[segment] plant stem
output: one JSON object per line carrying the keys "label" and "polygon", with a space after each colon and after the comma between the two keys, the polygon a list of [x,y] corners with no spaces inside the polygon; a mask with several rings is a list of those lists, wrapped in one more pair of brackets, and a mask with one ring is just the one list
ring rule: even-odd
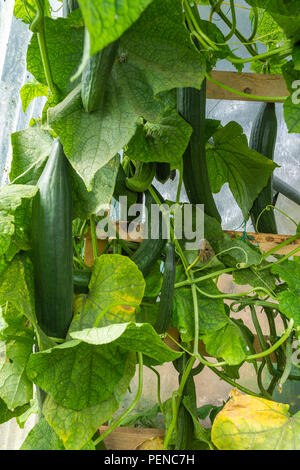
{"label": "plant stem", "polygon": [[92,243],[94,259],[95,261],[98,256],[98,245],[97,241],[96,232],[95,215],[91,215],[90,220],[90,226]]}
{"label": "plant stem", "polygon": [[109,429],[102,434],[94,441],[94,445],[96,446],[98,444],[108,436],[116,427],[120,426],[122,422],[135,407],[140,399],[142,394],[143,386],[143,360],[142,353],[138,352],[139,373],[139,377],[138,388],[136,396],[134,400],[127,410],[109,427]]}
{"label": "plant stem", "polygon": [[[277,264],[279,264],[283,262],[291,257],[295,254],[300,251],[300,246],[299,246],[293,250],[289,253],[278,260],[274,262],[268,264],[264,266],[257,269],[257,271],[262,271],[266,269],[268,269]],[[299,234],[298,237],[296,238],[299,238]]]}
{"label": "plant stem", "polygon": [[218,376],[223,380],[241,391],[246,394],[249,395],[260,398],[260,395],[241,385],[237,383],[232,379],[222,372],[216,369],[212,369],[212,372],[216,374]]}
{"label": "plant stem", "polygon": [[235,34],[236,28],[236,16],[234,0],[230,0],[230,6],[232,18],[232,25],[231,29],[229,33],[225,38],[225,42],[226,42],[231,39],[234,34]]}
{"label": "plant stem", "polygon": [[294,324],[294,320],[292,318],[288,324],[288,328],[277,342],[269,348],[264,351],[260,353],[248,356],[247,357],[246,361],[256,360],[257,359],[265,357],[269,355],[281,346],[287,339],[291,333],[293,329]]}
{"label": "plant stem", "polygon": [[163,408],[160,394],[161,386],[160,374],[159,373],[154,367],[150,366],[147,367],[152,370],[152,371],[157,377],[157,398],[159,407],[162,414],[163,414]]}
{"label": "plant stem", "polygon": [[255,37],[257,32],[258,24],[259,15],[258,14],[258,9],[257,7],[253,7],[254,18],[252,32],[248,40],[249,44]]}
{"label": "plant stem", "polygon": [[256,56],[244,59],[240,58],[228,57],[226,59],[235,64],[242,64],[252,62],[254,61],[266,59],[275,55],[283,54],[287,56],[291,54],[292,52],[292,48],[276,48],[278,49],[273,49],[264,53],[257,55]]}
{"label": "plant stem", "polygon": [[174,285],[175,288],[178,288],[191,285],[194,284],[210,279],[215,278],[223,274],[230,273],[237,271],[237,268],[225,268],[225,269],[214,272],[198,278],[192,280],[188,279],[189,280],[179,282]]}
{"label": "plant stem", "polygon": [[174,393],[173,397],[174,401],[174,409],[172,419],[164,440],[164,444],[163,448],[165,451],[168,447],[173,431],[176,427],[179,408],[184,387],[191,371],[196,360],[196,357],[191,357],[188,362],[184,371],[182,377],[178,390]]}
{"label": "plant stem", "polygon": [[47,84],[52,94],[56,94],[57,90],[53,80],[50,64],[47,47],[45,31],[44,6],[44,0],[35,0],[36,5],[37,9],[37,17],[33,20],[32,25],[37,22],[36,28],[38,43],[42,62],[45,76]]}
{"label": "plant stem", "polygon": [[[256,56],[257,54],[256,52],[251,46],[248,42],[246,38],[242,35],[238,29],[235,30],[235,35],[239,40],[246,48],[248,51],[252,56]],[[217,11],[217,13],[220,17],[231,30],[232,27],[232,23],[222,11],[220,8]]]}
{"label": "plant stem", "polygon": [[[254,306],[250,306],[251,316],[253,323],[254,326],[257,333],[258,338],[262,351],[266,351],[268,348],[263,335],[260,324],[257,317],[256,311]],[[269,356],[268,355],[265,359],[268,369],[270,374],[273,375],[273,366],[271,360]]]}

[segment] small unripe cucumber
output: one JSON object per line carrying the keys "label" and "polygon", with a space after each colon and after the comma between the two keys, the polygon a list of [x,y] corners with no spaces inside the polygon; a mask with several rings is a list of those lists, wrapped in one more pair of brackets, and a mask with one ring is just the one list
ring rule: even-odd
{"label": "small unripe cucumber", "polygon": [[126,185],[129,190],[136,192],[143,192],[147,190],[150,186],[152,182],[155,175],[156,167],[156,163],[151,162],[147,163],[145,162],[137,161],[136,164],[135,172],[134,176],[126,179]]}

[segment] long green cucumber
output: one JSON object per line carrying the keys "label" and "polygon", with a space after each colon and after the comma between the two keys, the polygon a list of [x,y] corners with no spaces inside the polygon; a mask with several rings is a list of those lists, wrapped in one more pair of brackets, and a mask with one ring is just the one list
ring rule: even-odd
{"label": "long green cucumber", "polygon": [[[166,243],[166,239],[163,238],[163,226],[164,222],[161,213],[159,216],[158,239],[151,238],[151,205],[156,203],[149,191],[145,191],[145,206],[148,212],[148,237],[143,240],[139,247],[133,255],[131,259],[134,261],[145,277],[149,273],[152,266],[159,257]],[[155,191],[161,203],[163,203],[163,199],[156,189]]]}
{"label": "long green cucumber", "polygon": [[[90,57],[83,71],[82,76],[81,94],[83,106],[86,112],[91,112],[97,110],[102,106],[107,85],[108,80],[118,51],[119,44],[118,40],[111,43],[100,51]],[[89,36],[86,29],[85,41],[89,41]]]}
{"label": "long green cucumber", "polygon": [[[260,153],[273,161],[277,134],[277,121],[275,107],[275,103],[263,103],[260,107],[259,111],[253,124],[250,138],[249,147],[254,150]],[[267,186],[262,191],[254,202],[250,212],[252,222],[255,228],[258,219],[258,231],[264,233],[277,233],[277,229],[275,217],[273,209],[262,212],[267,205],[272,205],[273,201],[272,176],[269,180]]]}
{"label": "long green cucumber", "polygon": [[85,270],[74,270],[73,275],[74,292],[77,294],[84,293],[88,293],[88,285],[90,281],[91,275],[91,271]]}
{"label": "long green cucumber", "polygon": [[37,184],[39,191],[33,202],[32,219],[32,248],[34,271],[36,312],[38,323],[44,332],[49,336],[60,338],[65,338],[72,316],[73,288],[73,256],[72,233],[72,195],[69,172],[69,163],[65,155],[60,140],[56,139],[53,144],[50,156]]}
{"label": "long green cucumber", "polygon": [[167,242],[165,249],[166,256],[164,268],[163,281],[160,297],[159,309],[158,314],[157,320],[154,326],[155,329],[158,334],[162,334],[166,332],[169,325],[172,317],[173,305],[174,287],[175,277],[175,248],[173,242]]}
{"label": "long green cucumber", "polygon": [[137,192],[144,192],[148,189],[152,182],[155,175],[156,167],[156,163],[151,162],[147,163],[146,162],[136,161],[135,174],[131,177],[126,179],[126,185],[129,190]]}
{"label": "long green cucumber", "polygon": [[205,119],[206,109],[206,81],[202,82],[201,91],[193,88],[182,88],[177,90],[177,105],[178,111],[185,120],[192,126],[193,130],[189,144],[184,154],[183,161],[183,181],[190,203],[195,204],[203,204],[205,213],[221,222],[221,218],[216,206],[210,185],[206,157]]}

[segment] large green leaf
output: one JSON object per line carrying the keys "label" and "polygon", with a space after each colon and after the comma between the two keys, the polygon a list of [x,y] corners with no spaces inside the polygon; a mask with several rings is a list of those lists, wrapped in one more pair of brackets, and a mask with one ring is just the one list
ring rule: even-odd
{"label": "large green leaf", "polygon": [[26,112],[28,106],[33,99],[37,97],[46,96],[48,95],[48,86],[40,83],[33,79],[33,80],[26,82],[23,86],[20,91],[20,93],[22,104],[23,111]]}
{"label": "large green leaf", "polygon": [[[81,85],[74,89],[67,98],[55,107],[48,110],[48,122],[59,136],[64,146],[64,150],[72,165],[83,179],[88,190],[92,190],[95,184],[94,178],[97,171],[107,163],[128,142],[135,131],[136,127],[137,114],[132,107],[132,102],[136,97],[137,102],[139,97],[127,95],[121,83],[112,78],[108,88],[104,107],[92,113],[86,113],[82,107],[81,94]],[[141,97],[140,105],[145,97],[149,97],[149,86],[145,85],[143,90],[139,90]],[[136,88],[130,91],[133,95],[137,92]]]}
{"label": "large green leaf", "polygon": [[152,123],[160,120],[165,108],[162,100],[155,99],[154,95],[177,87],[192,86],[199,88],[204,77],[205,67],[203,59],[192,46],[187,32],[182,22],[181,1],[166,0],[162,3],[155,1],[140,18],[120,39],[119,60],[116,60],[109,80],[103,105],[99,110],[88,114],[82,108],[80,85],[63,102],[48,111],[48,119],[49,123],[61,139],[66,153],[76,171],[81,175],[88,189],[92,189],[94,175],[99,169],[127,144],[135,132],[138,118],[142,117]]}
{"label": "large green leaf", "polygon": [[97,258],[94,264],[91,279],[89,285],[89,293],[77,296],[74,305],[74,319],[70,327],[70,332],[88,328],[92,328],[97,320],[99,326],[105,326],[115,323],[129,322],[134,320],[135,307],[141,303],[144,294],[145,284],[142,274],[134,263],[128,257],[119,255],[107,255]]}
{"label": "large green leaf", "polygon": [[63,441],[65,448],[69,450],[74,449],[80,449],[89,441],[100,426],[112,417],[113,413],[118,409],[123,398],[128,388],[130,382],[134,375],[136,367],[136,354],[132,352],[128,354],[123,375],[118,384],[114,387],[114,391],[109,398],[98,405],[83,409],[79,411],[75,411],[64,407],[55,402],[52,397],[47,397],[43,406],[43,414],[51,426]]}
{"label": "large green leaf", "polygon": [[279,403],[247,395],[243,395],[237,390],[231,391],[231,398],[220,413],[215,418],[212,429],[212,440],[215,446],[220,450],[300,450],[300,411],[292,417],[289,412],[289,405]]}
{"label": "large green leaf", "polygon": [[153,359],[159,364],[177,359],[181,354],[169,348],[156,333],[152,326],[147,323],[142,324],[134,323],[123,323],[121,324],[116,324],[101,328],[93,328],[71,333],[71,337],[93,345],[97,345],[106,344],[112,342],[116,345],[128,350],[140,352]]}
{"label": "large green leaf", "polygon": [[5,185],[0,190],[0,224],[1,228],[0,243],[0,255],[5,254],[8,261],[10,261],[19,250],[27,250],[30,248],[31,212],[31,206],[33,197],[37,194],[38,188],[33,186],[17,185]]}
{"label": "large green leaf", "polygon": [[169,162],[173,168],[180,167],[182,156],[188,144],[192,129],[188,123],[181,118],[175,110],[170,110],[163,115],[160,121],[153,123],[148,121],[144,124],[141,122],[138,126],[135,134],[130,141],[126,150],[126,154],[133,160],[161,162]]}
{"label": "large green leaf", "polygon": [[[14,184],[36,184],[44,168],[53,143],[53,139],[48,131],[42,129],[38,124],[27,129],[11,134],[13,153],[12,163],[10,177]],[[94,180],[93,190],[88,192],[84,183],[76,171],[70,168],[72,182],[73,200],[73,217],[79,217],[84,219],[97,212],[101,208],[109,204],[113,194],[116,179],[119,166],[119,155],[116,155],[101,168],[96,174]]]}
{"label": "large green leaf", "polygon": [[[70,86],[69,78],[76,69],[81,59],[83,47],[84,25],[79,9],[70,14],[67,18],[45,18],[45,33],[47,40],[47,48],[51,71],[54,83],[58,87],[60,92],[65,95]],[[41,58],[37,34],[34,34],[28,47],[27,56],[27,69],[35,78],[41,84],[47,85],[47,83]]]}
{"label": "large green leaf", "polygon": [[30,431],[22,445],[20,450],[63,450],[64,448],[62,443],[55,432],[44,418],[41,418]]}
{"label": "large green leaf", "polygon": [[4,305],[7,301],[14,306],[13,307],[28,319],[33,326],[36,326],[36,322],[34,300],[33,269],[32,264],[29,258],[23,254],[21,255],[16,255],[12,262],[7,265],[0,278],[0,305]]}
{"label": "large green leaf", "polygon": [[84,0],[79,0],[79,2],[85,22],[89,31],[91,46],[91,55],[100,50],[111,42],[119,38],[139,17],[152,0],[123,0],[122,2],[106,0],[91,0],[88,2]]}
{"label": "large green leaf", "polygon": [[25,412],[29,405],[27,404],[20,407],[15,408],[13,411],[9,409],[4,401],[0,398],[0,424],[4,423],[12,419],[21,415]]}
{"label": "large green leaf", "polygon": [[33,391],[32,383],[28,378],[26,374],[26,366],[30,355],[32,351],[32,342],[19,339],[16,341],[10,341],[6,346],[6,359],[0,370],[0,398],[7,404],[8,408],[12,410],[17,407],[27,404],[32,397]]}
{"label": "large green leaf", "polygon": [[13,151],[12,158],[11,168],[9,176],[11,182],[21,184],[36,184],[43,170],[52,147],[53,139],[48,131],[43,130],[40,126],[36,125],[23,130],[11,134],[11,142]]}
{"label": "large green leaf", "polygon": [[300,29],[299,25],[300,13],[300,9],[298,0],[246,0],[252,6],[263,8],[268,11],[275,20],[283,29],[288,37],[292,38],[295,42],[299,41],[300,37]]}
{"label": "large green leaf", "polygon": [[238,326],[232,322],[228,322],[226,325],[214,332],[208,332],[201,337],[206,346],[206,351],[212,356],[218,358],[222,358],[230,365],[237,365],[242,363],[246,359],[248,348],[242,333]]}
{"label": "large green leaf", "polygon": [[[192,293],[190,287],[181,287],[175,289],[174,295],[173,312],[173,325],[178,328],[183,342],[188,342],[194,340],[194,309]],[[219,299],[210,298],[202,294],[197,291],[197,295],[199,315],[199,325],[200,333],[209,332],[213,332],[219,329],[228,323],[228,318],[225,311],[223,300]],[[202,290],[210,295],[218,295],[220,292],[212,280],[208,280],[200,283],[199,286]],[[182,280],[182,267],[177,268],[176,277],[176,283]]]}
{"label": "large green leaf", "polygon": [[249,149],[247,140],[240,125],[235,122],[230,122],[225,127],[218,131],[213,135],[214,145],[207,148],[207,157],[209,177],[213,193],[218,193],[226,182],[228,182],[230,189],[246,220],[249,218],[249,213],[254,201],[263,188],[267,185],[269,179],[273,171],[278,166],[274,162],[253,150]]}
{"label": "large green leaf", "polygon": [[283,291],[278,294],[277,298],[279,302],[280,311],[284,314],[289,318],[293,318],[295,323],[296,327],[300,326],[300,306],[299,302],[300,294],[300,264],[295,261],[285,261],[284,263],[276,264],[271,269],[273,273],[278,275],[283,280],[287,282],[289,289]]}
{"label": "large green leaf", "polygon": [[233,279],[234,283],[241,285],[249,285],[253,287],[262,287],[271,290],[275,289],[276,285],[276,280],[275,276],[271,274],[269,270],[257,271],[254,269],[241,269],[243,270],[233,271]]}
{"label": "large green leaf", "polygon": [[51,349],[31,355],[27,367],[27,375],[33,382],[48,394],[53,397],[56,402],[63,406],[76,410],[82,410],[88,407],[94,406],[108,399],[113,392],[115,387],[122,377],[124,373],[128,354],[121,348],[111,343],[98,346],[92,345],[75,340],[72,340]]}

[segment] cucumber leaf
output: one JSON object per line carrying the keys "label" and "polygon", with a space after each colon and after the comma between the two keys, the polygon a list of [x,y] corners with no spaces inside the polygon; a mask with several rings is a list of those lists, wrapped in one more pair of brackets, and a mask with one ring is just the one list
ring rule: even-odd
{"label": "cucumber leaf", "polygon": [[102,49],[107,45],[118,38],[133,24],[152,1],[153,0],[123,0],[120,4],[116,1],[102,0],[91,0],[88,2],[84,0],[78,0],[81,8],[85,23],[89,31],[91,47],[90,54],[91,55]]}
{"label": "cucumber leaf", "polygon": [[[179,331],[183,342],[189,342],[194,340],[194,310],[192,293],[190,287],[180,287],[175,289],[173,305],[173,318],[172,325],[176,327]],[[210,298],[202,294],[197,291],[198,306],[199,314],[199,324],[200,334],[206,332],[213,332],[219,329],[228,323],[228,318],[224,307],[224,303],[222,299]],[[212,280],[208,280],[200,283],[199,286],[201,290],[211,295],[218,295],[220,292]],[[182,281],[185,277],[183,273],[183,269],[181,266],[176,268],[176,282]]]}
{"label": "cucumber leaf", "polygon": [[152,326],[147,323],[142,324],[134,323],[124,323],[122,324],[116,324],[101,328],[93,328],[71,333],[72,338],[94,345],[99,345],[111,342],[125,349],[141,352],[145,355],[155,360],[159,365],[176,359],[182,355],[166,346],[160,337],[155,331]]}
{"label": "cucumber leaf", "polygon": [[279,403],[261,398],[241,394],[238,390],[234,389],[231,393],[231,397],[223,409],[216,417],[213,423],[211,436],[214,444],[219,450],[300,450],[300,411],[292,417],[289,412],[289,405]]}
{"label": "cucumber leaf", "polygon": [[174,110],[170,110],[165,113],[158,122],[151,123],[149,120],[145,124],[142,122],[138,125],[137,130],[126,148],[126,154],[130,159],[148,162],[167,162],[171,164],[171,168],[176,168],[180,167],[182,156],[189,142],[192,131],[191,126]]}
{"label": "cucumber leaf", "polygon": [[134,375],[136,367],[136,353],[130,352],[127,357],[123,375],[115,386],[112,394],[104,401],[100,404],[77,411],[58,404],[54,399],[49,396],[46,399],[43,406],[43,414],[48,422],[62,440],[64,445],[67,450],[77,450],[82,448],[93,436],[100,426],[110,419],[118,409],[123,398]]}
{"label": "cucumber leaf", "polygon": [[31,224],[30,217],[32,200],[38,192],[38,188],[34,186],[16,185],[5,185],[0,190],[0,225],[1,229],[0,238],[0,256],[5,255],[6,260],[8,261],[12,260],[16,253],[21,250],[30,250],[30,236]]}
{"label": "cucumber leaf", "polygon": [[14,410],[9,410],[9,409],[4,401],[0,398],[0,424],[4,423],[23,414],[27,409],[29,405],[27,404],[24,405],[19,407],[14,408]]}
{"label": "cucumber leaf", "polygon": [[[10,180],[15,184],[26,184],[35,185],[37,182],[44,168],[51,150],[53,139],[48,131],[43,129],[39,124],[24,130],[13,133],[11,137],[13,152],[12,162],[10,174]],[[95,214],[102,208],[109,204],[113,194],[119,166],[120,158],[118,153],[102,167],[96,174],[92,191],[87,191],[86,187],[83,181],[74,169],[70,166],[71,182],[72,180],[73,216],[74,218],[78,217],[82,219],[88,218],[91,214]]]}
{"label": "cucumber leaf", "polygon": [[208,332],[201,336],[202,341],[205,343],[207,353],[214,357],[224,359],[228,364],[233,366],[241,364],[246,359],[248,347],[238,326],[232,322],[226,324],[226,325],[214,332]]}
{"label": "cucumber leaf", "polygon": [[99,327],[106,326],[116,323],[126,323],[134,320],[135,309],[141,302],[143,297],[145,286],[145,282],[142,274],[134,263],[127,256],[105,254],[96,259],[94,264],[89,286],[89,293],[78,295],[74,303],[74,318],[69,329],[69,333],[88,328],[92,328],[97,320]]}
{"label": "cucumber leaf", "polygon": [[35,425],[28,434],[20,449],[21,450],[63,450],[64,448],[62,443],[55,432],[44,418],[41,418]]}
{"label": "cucumber leaf", "polygon": [[25,113],[30,103],[34,98],[48,95],[48,86],[44,84],[42,84],[33,79],[32,81],[29,81],[24,84],[20,91],[20,93],[22,104],[22,108],[24,112]]}
{"label": "cucumber leaf", "polygon": [[[68,91],[73,88],[75,84],[70,82],[70,77],[76,69],[81,59],[83,49],[84,25],[79,8],[73,12],[66,18],[58,18],[56,19],[45,17],[45,33],[47,40],[47,48],[51,71],[54,83],[58,89],[58,94],[57,99],[61,99],[61,97],[66,95]],[[28,47],[27,56],[27,69],[40,84],[48,86],[41,58],[37,34],[34,34]]]}
{"label": "cucumber leaf", "polygon": [[26,374],[26,368],[29,357],[32,352],[32,342],[23,340],[21,338],[15,341],[11,341],[6,344],[6,359],[0,369],[0,398],[6,403],[7,407],[11,410],[26,404],[32,399],[33,393],[33,388],[32,383],[28,378]]}
{"label": "cucumber leaf", "polygon": [[249,213],[254,201],[263,188],[267,185],[268,181],[274,170],[278,165],[269,159],[249,148],[246,137],[243,133],[242,127],[235,122],[230,122],[224,128],[219,130],[213,135],[214,145],[209,145],[207,149],[207,160],[210,183],[214,193],[218,193],[226,182],[228,182],[230,189],[246,220],[249,218]]}
{"label": "cucumber leaf", "polygon": [[192,46],[189,35],[182,22],[181,1],[166,0],[163,2],[155,1],[140,18],[122,37],[120,41],[118,60],[115,61],[108,83],[103,106],[93,113],[86,113],[82,107],[80,86],[55,107],[48,110],[48,121],[63,143],[65,152],[75,170],[80,174],[89,190],[93,187],[94,174],[129,142],[135,133],[138,119],[142,117],[152,123],[158,122],[165,111],[162,101],[155,98],[159,93],[183,86],[192,86],[199,88],[204,77],[205,67],[203,58]]}
{"label": "cucumber leaf", "polygon": [[295,323],[295,327],[300,327],[300,307],[299,303],[300,291],[300,266],[299,262],[295,261],[285,261],[284,263],[274,264],[271,269],[272,273],[279,275],[280,278],[287,282],[289,289],[286,289],[278,293],[277,298],[279,302],[280,311],[289,318],[293,318]]}
{"label": "cucumber leaf", "polygon": [[[27,369],[27,375],[34,383],[51,396],[61,405],[76,410],[82,410],[85,408],[97,405],[107,400],[114,391],[114,388],[124,375],[128,354],[121,348],[111,343],[96,346],[81,342],[77,340],[71,340],[56,347],[38,353],[32,354],[28,362]],[[106,364],[110,365],[109,369]]]}

